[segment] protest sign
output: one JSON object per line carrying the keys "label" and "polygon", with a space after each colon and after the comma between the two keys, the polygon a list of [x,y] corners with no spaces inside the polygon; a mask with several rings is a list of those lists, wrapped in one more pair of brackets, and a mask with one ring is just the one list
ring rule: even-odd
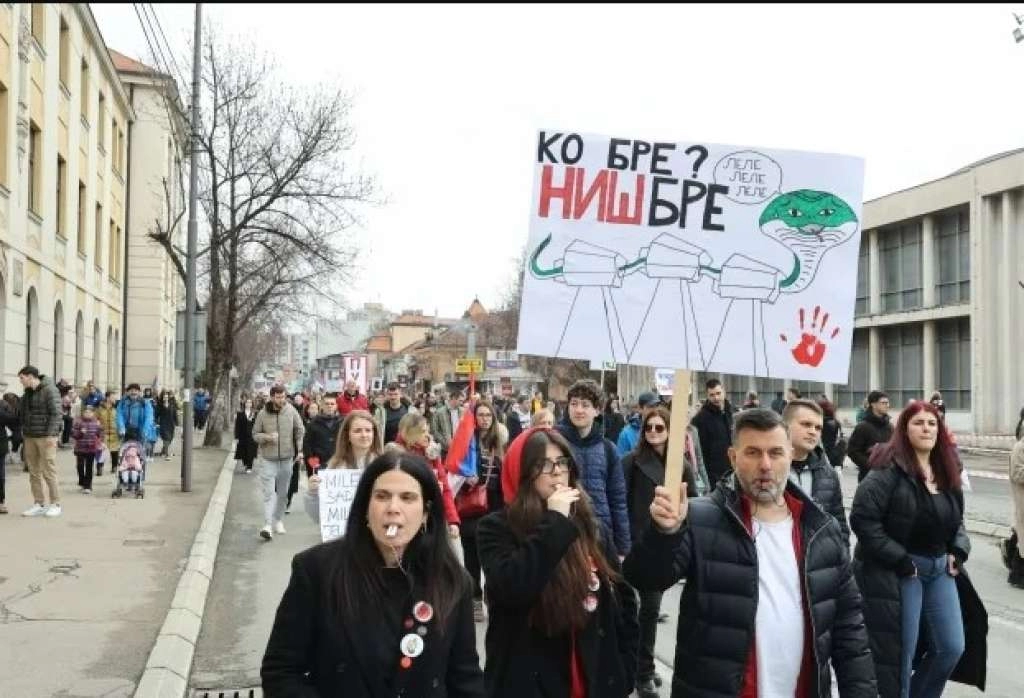
{"label": "protest sign", "polygon": [[327,542],[343,535],[345,531],[350,508],[362,472],[362,470],[333,468],[331,469],[321,469],[318,473],[321,479],[319,487],[320,524],[322,541]]}
{"label": "protest sign", "polygon": [[745,375],[846,383],[849,364],[861,223],[864,161],[849,156],[688,142],[662,142],[541,130],[534,150],[535,174],[518,343],[519,353]]}

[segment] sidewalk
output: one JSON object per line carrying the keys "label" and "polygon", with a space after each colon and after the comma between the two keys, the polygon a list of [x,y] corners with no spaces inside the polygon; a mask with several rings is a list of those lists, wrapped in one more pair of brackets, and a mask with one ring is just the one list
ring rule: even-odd
{"label": "sidewalk", "polygon": [[6,469],[7,505],[11,513],[0,517],[0,648],[0,696],[7,698],[37,698],[42,696],[119,698],[132,695],[175,592],[175,588],[227,452],[200,448],[194,450],[192,493],[180,492],[180,457],[167,461],[157,457],[149,466],[145,498],[111,499],[112,480],[107,471],[93,482],[93,495],[79,494],[72,451],[59,450],[57,460],[63,510],[61,518],[24,518],[20,514],[32,504],[28,476],[18,464]]}

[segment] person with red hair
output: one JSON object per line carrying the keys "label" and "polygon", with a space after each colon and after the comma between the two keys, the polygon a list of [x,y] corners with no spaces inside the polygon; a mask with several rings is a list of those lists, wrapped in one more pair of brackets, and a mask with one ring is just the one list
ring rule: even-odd
{"label": "person with red hair", "polygon": [[[911,698],[940,696],[948,679],[985,688],[987,614],[963,569],[971,548],[964,526],[964,503],[960,467],[954,447],[935,404],[915,399],[902,411],[889,440],[875,447],[870,456],[868,473],[856,492],[850,514],[850,525],[858,540],[855,552],[855,576],[864,597],[864,615],[876,668],[879,696]],[[917,661],[919,639],[927,651]]]}

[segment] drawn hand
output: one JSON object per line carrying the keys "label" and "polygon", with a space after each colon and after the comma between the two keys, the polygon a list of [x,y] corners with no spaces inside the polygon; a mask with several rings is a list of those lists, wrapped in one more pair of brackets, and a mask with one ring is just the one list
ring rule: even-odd
{"label": "drawn hand", "polygon": [[[799,364],[817,367],[823,361],[827,346],[822,340],[829,317],[827,312],[822,316],[820,306],[815,306],[811,325],[808,331],[805,327],[805,309],[801,308],[799,312],[799,317],[801,340],[791,351],[794,358]],[[833,339],[839,334],[840,328],[836,327],[830,334],[828,338]],[[784,343],[789,341],[785,334],[780,334],[780,338]]]}

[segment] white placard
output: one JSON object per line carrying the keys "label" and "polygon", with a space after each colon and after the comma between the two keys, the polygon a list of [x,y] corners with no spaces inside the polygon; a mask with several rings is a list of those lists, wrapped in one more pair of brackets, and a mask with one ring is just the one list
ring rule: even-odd
{"label": "white placard", "polygon": [[342,536],[345,531],[350,508],[361,475],[363,470],[333,468],[318,470],[321,480],[318,490],[319,496],[321,536],[323,543]]}
{"label": "white placard", "polygon": [[656,390],[659,395],[666,396],[672,396],[674,393],[674,387],[675,369],[670,369],[659,368],[655,370],[655,380]]}
{"label": "white placard", "polygon": [[368,389],[368,356],[364,354],[347,354],[342,357],[342,362],[344,375],[342,385],[343,387],[350,380],[355,381],[359,388],[360,393],[366,394]]}
{"label": "white placard", "polygon": [[851,156],[687,142],[658,142],[542,130],[533,150],[535,177],[518,342],[519,353],[735,374],[846,383],[849,366],[862,212],[863,160]]}

